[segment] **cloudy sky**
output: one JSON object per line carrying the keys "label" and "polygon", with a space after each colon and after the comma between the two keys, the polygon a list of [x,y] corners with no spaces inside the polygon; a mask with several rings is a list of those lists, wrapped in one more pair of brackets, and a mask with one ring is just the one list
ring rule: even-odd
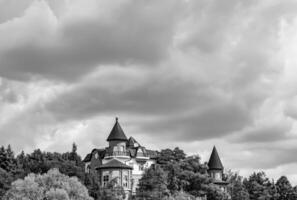
{"label": "cloudy sky", "polygon": [[213,145],[215,144],[226,168],[238,171],[243,175],[247,175],[254,171],[265,170],[270,177],[277,178],[281,175],[287,175],[293,183],[297,185],[297,56],[297,2],[293,0],[161,0],[115,0],[0,0],[0,145],[11,144],[16,153],[23,149],[28,153],[37,148],[49,151],[64,152],[70,150],[73,142],[78,144],[79,153],[83,156],[93,148],[106,146],[106,140],[117,115],[127,136],[133,136],[143,145],[153,149],[179,146],[189,154],[201,154],[203,161],[207,161]]}

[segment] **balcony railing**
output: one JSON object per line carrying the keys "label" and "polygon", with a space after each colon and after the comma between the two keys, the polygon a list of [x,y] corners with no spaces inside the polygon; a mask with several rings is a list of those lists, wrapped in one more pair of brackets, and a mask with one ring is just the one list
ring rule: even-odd
{"label": "balcony railing", "polygon": [[129,152],[127,151],[107,151],[106,154],[106,156],[130,156]]}
{"label": "balcony railing", "polygon": [[147,157],[146,154],[139,152],[137,153],[137,157]]}

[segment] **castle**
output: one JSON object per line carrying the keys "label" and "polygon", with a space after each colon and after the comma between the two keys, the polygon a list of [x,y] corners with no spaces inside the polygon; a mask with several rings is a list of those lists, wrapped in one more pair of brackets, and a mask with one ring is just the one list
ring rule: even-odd
{"label": "castle", "polygon": [[[107,139],[108,147],[100,149],[94,149],[84,158],[85,168],[85,172],[93,174],[97,179],[99,183],[103,188],[111,180],[116,180],[118,185],[123,187],[123,188],[127,194],[135,194],[138,183],[144,172],[147,168],[156,163],[156,159],[158,155],[158,151],[149,150],[138,143],[133,137],[127,138],[119,123],[118,118],[116,118],[116,121]],[[218,185],[222,190],[226,189],[227,182],[222,180],[224,167],[223,166],[217,151],[215,147],[214,147],[208,163],[208,170],[210,177],[214,178],[214,183]]]}

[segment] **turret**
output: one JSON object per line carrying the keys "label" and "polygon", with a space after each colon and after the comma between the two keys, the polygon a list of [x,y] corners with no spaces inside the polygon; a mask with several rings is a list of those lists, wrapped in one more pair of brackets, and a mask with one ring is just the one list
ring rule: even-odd
{"label": "turret", "polygon": [[208,164],[208,172],[209,174],[214,180],[219,182],[222,181],[223,172],[224,168],[221,161],[216,148],[214,145]]}
{"label": "turret", "polygon": [[109,153],[113,152],[112,155],[126,155],[126,144],[128,140],[118,121],[118,119],[116,116],[116,121],[107,139],[107,140],[109,143]]}

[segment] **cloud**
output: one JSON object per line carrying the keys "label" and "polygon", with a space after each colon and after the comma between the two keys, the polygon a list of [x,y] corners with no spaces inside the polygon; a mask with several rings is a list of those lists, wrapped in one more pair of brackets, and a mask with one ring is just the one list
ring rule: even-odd
{"label": "cloud", "polygon": [[239,130],[243,129],[251,123],[251,117],[245,108],[239,105],[226,103],[222,103],[221,105],[217,105],[213,107],[209,107],[200,112],[192,108],[192,113],[185,115],[167,116],[161,119],[157,119],[149,123],[146,123],[143,128],[149,130],[146,131],[156,135],[162,133],[160,137],[164,137],[168,140],[191,141],[204,140],[208,139],[219,138],[232,133]]}
{"label": "cloud", "polygon": [[275,123],[271,121],[271,124],[267,124],[263,126],[259,125],[256,125],[256,126],[252,128],[248,128],[237,135],[234,136],[236,137],[231,140],[231,141],[243,143],[267,143],[279,141],[288,139],[291,137],[289,133],[292,128],[292,123],[288,122],[283,122]]}
{"label": "cloud", "polygon": [[15,0],[0,0],[0,24],[10,20],[13,18],[22,16],[24,11],[32,2],[32,0],[25,0],[21,1]]}
{"label": "cloud", "polygon": [[[0,35],[2,47],[0,50],[0,72],[2,76],[14,79],[29,79],[35,76],[39,76],[49,78],[67,80],[76,79],[93,70],[98,66],[104,64],[121,64],[125,66],[130,63],[139,63],[152,64],[159,61],[165,57],[172,41],[175,24],[178,13],[174,12],[179,4],[175,1],[165,1],[160,4],[156,2],[136,1],[123,1],[118,5],[114,5],[105,1],[87,4],[78,1],[79,5],[83,4],[90,13],[83,15],[77,10],[76,6],[70,6],[66,9],[64,14],[58,18],[46,2],[42,1],[32,3],[30,7],[26,10],[24,16],[5,23],[0,26]],[[104,16],[104,9],[109,10],[108,17]]]}

